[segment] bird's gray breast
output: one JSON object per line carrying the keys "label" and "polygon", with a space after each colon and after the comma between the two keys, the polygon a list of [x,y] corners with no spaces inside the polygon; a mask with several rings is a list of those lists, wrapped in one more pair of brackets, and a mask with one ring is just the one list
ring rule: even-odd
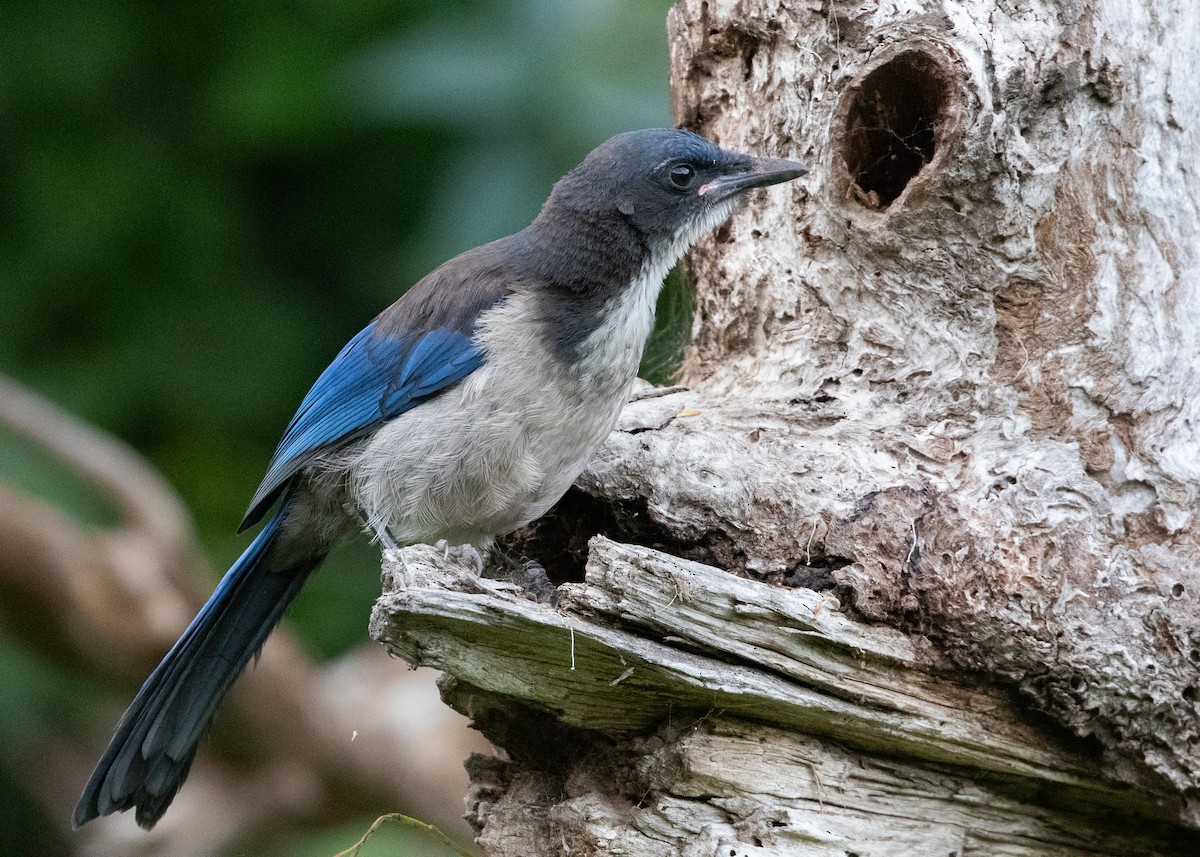
{"label": "bird's gray breast", "polygon": [[540,516],[561,497],[614,426],[628,393],[654,320],[654,307],[663,274],[648,267],[641,278],[603,307],[601,318],[567,361],[551,335],[555,309],[546,307],[544,291],[517,288],[506,300],[479,316],[475,334],[487,357],[483,366],[455,387],[389,422],[342,462],[351,501],[372,524],[386,524],[397,542],[432,542],[443,538],[455,543],[483,544]]}

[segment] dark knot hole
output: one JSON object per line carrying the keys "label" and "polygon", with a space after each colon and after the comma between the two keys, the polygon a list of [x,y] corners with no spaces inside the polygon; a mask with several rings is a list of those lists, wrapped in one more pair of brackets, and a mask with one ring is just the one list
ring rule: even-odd
{"label": "dark knot hole", "polygon": [[923,53],[910,51],[898,55],[870,73],[851,95],[844,139],[844,159],[852,182],[851,193],[866,207],[884,210],[900,196],[910,181],[932,160],[939,142],[939,129],[949,108],[946,74],[938,63]]}

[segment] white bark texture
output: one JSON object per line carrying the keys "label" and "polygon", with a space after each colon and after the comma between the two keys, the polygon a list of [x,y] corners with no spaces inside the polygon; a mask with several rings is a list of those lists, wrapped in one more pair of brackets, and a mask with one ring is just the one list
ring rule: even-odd
{"label": "white bark texture", "polygon": [[[668,18],[675,120],[733,149],[799,159],[813,170],[798,186],[766,191],[690,258],[698,311],[680,388],[642,394],[560,513],[578,527],[661,549],[592,541],[585,582],[565,585],[556,613],[490,581],[467,583],[451,561],[412,548],[389,567],[394,589],[378,605],[374,632],[407,658],[449,671],[445,695],[510,752],[510,763],[474,761],[474,810],[488,855],[627,855],[1200,854],[1200,544],[1200,249],[1200,7],[1193,3],[1066,2],[796,2],[792,0],[681,0]],[[581,543],[558,535],[525,544],[567,554]]]}

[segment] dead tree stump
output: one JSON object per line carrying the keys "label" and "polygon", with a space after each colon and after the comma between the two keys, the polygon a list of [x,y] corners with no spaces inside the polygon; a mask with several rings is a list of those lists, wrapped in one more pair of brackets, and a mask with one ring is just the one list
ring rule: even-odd
{"label": "dead tree stump", "polygon": [[474,758],[472,811],[487,855],[799,855],[1200,854],[1200,558],[1197,487],[1200,482],[1200,134],[1200,11],[1193,4],[1069,2],[824,2],[681,0],[668,19],[675,121],[732,148],[802,160],[813,172],[795,187],[767,191],[690,257],[698,310],[679,389],[641,391],[606,447],[555,513],[516,544],[563,582],[556,607],[532,601],[511,584],[475,577],[450,552],[416,547],[390,559],[372,630],[405,659],[445,670],[444,697],[508,752],[508,761]]}

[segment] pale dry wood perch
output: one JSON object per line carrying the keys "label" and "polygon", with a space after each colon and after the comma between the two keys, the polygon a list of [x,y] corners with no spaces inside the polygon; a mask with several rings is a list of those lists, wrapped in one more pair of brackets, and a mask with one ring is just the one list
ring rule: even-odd
{"label": "pale dry wood perch", "polygon": [[907,637],[893,630],[850,621],[832,598],[809,590],[766,586],[678,557],[597,537],[592,543],[585,584],[562,584],[557,608],[533,601],[518,585],[476,576],[473,561],[456,549],[418,546],[393,554],[385,564],[385,593],[376,606],[371,632],[400,657],[447,671],[443,695],[514,756],[512,765],[474,762],[476,809],[486,853],[673,855],[741,853],[751,843],[756,854],[844,855],[846,842],[858,842],[864,853],[998,853],[1019,855],[1175,853],[1180,835],[1171,825],[1179,803],[1167,793],[1113,784],[1094,753],[1020,719],[1006,694],[931,668]]}

